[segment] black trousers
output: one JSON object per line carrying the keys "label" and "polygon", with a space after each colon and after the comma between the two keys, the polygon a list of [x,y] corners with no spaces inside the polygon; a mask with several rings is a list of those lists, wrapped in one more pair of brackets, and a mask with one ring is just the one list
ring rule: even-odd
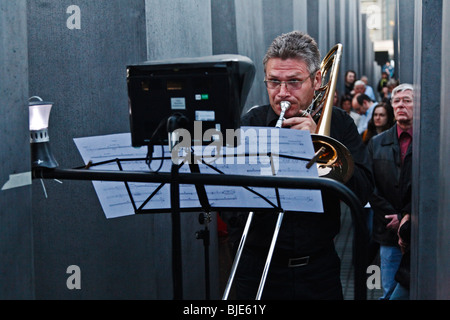
{"label": "black trousers", "polygon": [[[340,260],[334,248],[334,247],[316,254],[310,255],[310,259],[300,257],[296,260],[291,260],[293,265],[297,262],[302,265],[294,267],[289,267],[289,260],[285,254],[277,254],[277,248],[275,248],[274,254],[274,258],[271,263],[262,295],[261,299],[270,300],[343,300],[342,287],[340,279]],[[267,256],[267,253],[263,254],[260,250],[255,250],[244,248],[236,274],[236,298],[240,300],[255,300]],[[304,264],[307,260],[308,264]]]}

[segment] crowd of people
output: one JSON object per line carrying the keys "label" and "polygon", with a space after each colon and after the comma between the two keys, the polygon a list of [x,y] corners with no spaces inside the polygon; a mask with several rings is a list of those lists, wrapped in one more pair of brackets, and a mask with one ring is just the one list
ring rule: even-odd
{"label": "crowd of people", "polygon": [[[375,133],[380,133],[391,127],[394,123],[391,117],[393,111],[391,101],[393,89],[400,84],[393,76],[393,68],[387,61],[386,65],[389,64],[389,68],[382,68],[381,76],[376,88],[376,94],[373,86],[369,85],[368,77],[364,75],[359,78],[354,70],[347,70],[345,74],[345,92],[336,99],[335,106],[338,106],[347,112],[355,121],[359,132],[363,137],[366,144]],[[375,119],[373,112],[380,103],[383,106],[384,110],[382,119]],[[380,117],[377,113],[378,118]]]}
{"label": "crowd of people", "polygon": [[[369,207],[368,222],[370,226],[370,237],[376,247],[376,255],[380,257],[381,280],[384,292],[382,299],[408,299],[409,279],[409,235],[411,208],[411,187],[413,88],[410,84],[400,84],[391,77],[390,68],[382,77],[377,87],[377,96],[365,77],[357,78],[357,73],[349,69],[345,75],[345,91],[342,96],[336,95],[332,112],[330,137],[337,140],[347,147],[354,161],[354,173],[345,185],[354,192],[362,204]],[[343,299],[340,275],[340,259],[335,250],[334,239],[340,229],[340,199],[332,192],[322,191],[324,214],[307,212],[295,213],[286,212],[278,237],[262,295],[262,299]],[[282,127],[316,133],[317,124],[311,115],[305,112],[314,102],[315,93],[322,85],[320,53],[316,41],[306,33],[293,31],[275,38],[266,53],[263,62],[269,104],[252,108],[241,118],[241,124],[247,126],[274,126],[281,116],[281,102],[288,101],[291,107],[285,112]],[[224,212],[220,215],[226,223],[231,245],[236,250],[239,245],[243,230],[247,229],[246,242],[235,277],[236,284],[236,298],[241,299],[254,299],[258,288],[277,217],[276,212],[255,212],[251,226],[246,228],[248,212]],[[374,254],[367,263],[373,263]]]}

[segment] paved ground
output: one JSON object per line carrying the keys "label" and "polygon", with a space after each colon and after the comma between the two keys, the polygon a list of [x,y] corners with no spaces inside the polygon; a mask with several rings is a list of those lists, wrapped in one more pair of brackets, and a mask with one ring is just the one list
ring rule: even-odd
{"label": "paved ground", "polygon": [[[341,231],[335,241],[337,251],[341,259],[341,279],[343,287],[344,300],[354,300],[354,270],[352,262],[352,251],[353,229],[350,209],[344,204],[342,204]],[[367,289],[367,300],[378,300],[382,295],[382,289],[373,289],[371,290]],[[378,257],[371,263],[379,265],[379,261]]]}

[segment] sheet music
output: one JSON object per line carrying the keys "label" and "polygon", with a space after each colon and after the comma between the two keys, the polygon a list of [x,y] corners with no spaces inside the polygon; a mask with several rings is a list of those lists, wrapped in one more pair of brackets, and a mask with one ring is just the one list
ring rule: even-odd
{"label": "sheet music", "polygon": [[[285,155],[308,159],[312,158],[314,151],[309,132],[290,129],[242,127],[242,131],[247,134],[243,139],[255,138],[255,133],[258,140],[257,147],[251,139],[234,148],[222,148],[221,154],[211,152],[211,146],[201,146],[193,148],[196,155],[203,155],[208,165],[199,163],[200,173],[218,173],[245,175],[271,175],[295,177],[318,177],[316,165],[306,170],[306,160],[288,159]],[[127,161],[127,159],[144,159],[147,154],[147,147],[135,148],[131,146],[131,133],[123,133],[100,136],[75,138],[74,141],[85,163],[91,161],[95,164],[116,159],[121,159],[120,163],[124,171],[151,171],[144,161]],[[271,208],[270,202],[278,206],[275,188],[251,188],[252,192],[241,187],[225,186],[205,186],[209,202],[213,208],[223,207],[256,208]],[[123,182],[92,181],[106,218],[113,218],[135,214],[130,197]],[[158,183],[142,183],[128,182],[134,202],[138,208],[156,191],[154,195],[142,209],[170,209],[170,184],[162,185]],[[279,189],[283,210],[298,211],[323,212],[321,194],[319,190],[305,190]],[[157,170],[161,164],[160,172],[170,172],[172,163],[171,156],[167,146],[154,146],[153,160],[150,166],[152,170]],[[201,208],[194,185],[180,185],[180,209]],[[105,164],[93,166],[93,169],[119,171],[119,166],[117,162],[112,161]],[[180,169],[180,173],[189,172],[189,165],[183,165]],[[161,157],[163,152],[167,160],[163,161],[155,158]]]}
{"label": "sheet music", "polygon": [[[261,127],[241,127],[246,134],[241,136],[241,146],[236,148],[224,148],[223,152],[225,160],[220,159],[210,163],[214,168],[226,174],[249,175],[270,175],[290,177],[317,177],[318,173],[316,165],[307,170],[306,163],[314,156],[314,149],[309,131]],[[205,186],[209,197],[210,204],[214,207],[268,208],[271,204],[266,200],[277,206],[276,189],[255,187],[249,188],[256,193],[240,187]],[[309,190],[279,189],[281,207],[287,211],[323,212],[322,198],[320,190]],[[201,166],[201,172],[213,174],[218,172],[207,166]],[[307,159],[309,160],[292,159],[285,156]],[[258,155],[245,157],[246,154]],[[234,160],[231,155],[235,155]],[[245,163],[241,162],[246,159]],[[258,139],[254,139],[255,135]]]}
{"label": "sheet music", "polygon": [[[114,159],[144,159],[147,154],[147,148],[135,148],[131,146],[131,135],[128,133],[79,138],[75,138],[74,141],[86,165],[90,160],[95,164]],[[93,185],[107,219],[136,214],[125,186],[124,182],[104,181],[92,181]],[[129,182],[129,187],[134,201],[138,209],[151,194],[157,191],[155,195],[146,204],[142,209],[170,209],[170,185],[163,185],[162,188],[160,183],[149,183]],[[180,185],[180,198],[186,207],[196,208],[201,206],[197,198],[193,199],[192,195],[195,191],[195,187],[190,185]],[[122,169],[126,171],[138,171],[151,172],[145,161],[121,161]],[[111,162],[93,167],[93,169],[119,171],[120,169],[116,162]],[[160,157],[163,151],[165,157],[171,157],[167,147],[155,146],[154,154],[154,158]],[[162,164],[161,172],[170,172],[170,161],[164,161]],[[157,170],[162,160],[154,160],[150,166],[151,170]],[[180,172],[189,172],[188,168],[184,166],[180,168]]]}

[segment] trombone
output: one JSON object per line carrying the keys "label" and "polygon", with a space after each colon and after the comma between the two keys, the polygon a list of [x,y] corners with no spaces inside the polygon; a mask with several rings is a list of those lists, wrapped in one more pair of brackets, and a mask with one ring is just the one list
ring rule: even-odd
{"label": "trombone", "polygon": [[[333,101],[336,88],[337,78],[342,51],[342,44],[338,43],[330,50],[322,61],[320,67],[322,78],[322,85],[318,90],[315,98],[308,113],[314,112],[313,117],[319,114],[319,118],[316,133],[311,135],[315,153],[314,157],[306,166],[310,166],[316,163],[320,177],[325,177],[334,179],[344,183],[348,181],[353,174],[354,162],[350,152],[344,145],[335,139],[330,137],[330,131]],[[277,220],[257,292],[256,296],[256,300],[260,300],[262,295],[279,232],[284,215],[284,210],[278,213]],[[253,217],[254,212],[250,212],[248,216],[238,248],[232,266],[229,278],[223,294],[223,300],[227,300],[244,247]],[[276,127],[281,127],[285,112],[290,106],[290,102],[281,102],[281,112]],[[331,74],[327,73],[331,70]]]}

